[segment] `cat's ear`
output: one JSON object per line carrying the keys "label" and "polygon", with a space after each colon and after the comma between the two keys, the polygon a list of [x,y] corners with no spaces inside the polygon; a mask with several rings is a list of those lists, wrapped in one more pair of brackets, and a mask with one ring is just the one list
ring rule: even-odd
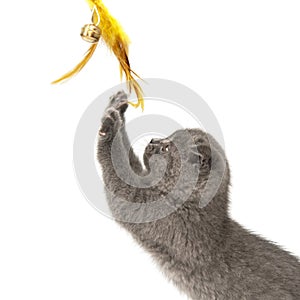
{"label": "cat's ear", "polygon": [[202,156],[198,150],[198,148],[194,146],[192,148],[191,146],[188,156],[188,162],[189,162],[194,165],[197,164],[201,165],[200,164],[202,159]]}
{"label": "cat's ear", "polygon": [[196,140],[194,145],[190,148],[188,160],[191,164],[198,165],[201,171],[204,172],[208,172],[211,168],[211,149],[209,145],[201,138],[200,138]]}

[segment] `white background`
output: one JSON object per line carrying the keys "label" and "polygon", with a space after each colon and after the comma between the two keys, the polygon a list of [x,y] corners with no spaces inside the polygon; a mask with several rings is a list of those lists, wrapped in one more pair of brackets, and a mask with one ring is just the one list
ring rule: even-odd
{"label": "white background", "polygon": [[[82,73],[66,84],[52,87],[49,83],[76,64],[89,46],[79,38],[80,28],[91,19],[87,4],[82,0],[27,1],[2,1],[0,5],[1,39],[0,71],[1,81],[0,94],[1,98],[0,117],[1,143],[0,168],[1,183],[0,232],[0,299],[139,299],[185,299],[160,273],[147,254],[132,241],[131,237],[111,220],[99,214],[86,202],[79,189],[73,172],[72,159],[73,138],[78,121],[86,107],[101,93],[120,82],[117,61],[102,45]],[[155,0],[149,1],[125,0],[106,0],[106,4],[121,23],[131,39],[130,57],[133,68],[143,77],[157,77],[178,81],[195,90],[210,106],[219,120],[225,137],[226,149],[232,170],[231,212],[234,218],[248,228],[282,245],[296,255],[300,256],[299,229],[300,193],[299,189],[300,151],[299,131],[300,93],[300,45],[299,41],[300,19],[300,1],[257,1],[193,1]]]}

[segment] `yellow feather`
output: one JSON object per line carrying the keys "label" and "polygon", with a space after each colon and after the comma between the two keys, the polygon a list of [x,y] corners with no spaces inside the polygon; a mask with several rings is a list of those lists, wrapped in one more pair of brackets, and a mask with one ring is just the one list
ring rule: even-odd
{"label": "yellow feather", "polygon": [[133,71],[131,69],[128,57],[128,51],[130,42],[128,37],[116,19],[112,16],[110,14],[108,10],[103,3],[102,0],[87,0],[88,4],[92,10],[95,6],[100,17],[100,23],[98,19],[98,15],[94,12],[93,17],[94,24],[99,22],[99,28],[101,28],[101,34],[103,39],[108,47],[115,55],[119,61],[120,65],[120,74],[121,80],[124,73],[128,84],[129,91],[134,90],[138,98],[137,104],[129,103],[135,107],[141,106],[143,111],[144,105],[143,92],[138,82],[134,79],[133,74],[139,78],[139,76]]}
{"label": "yellow feather", "polygon": [[[136,80],[133,75],[140,78],[133,70],[132,72],[130,65],[128,57],[128,51],[130,42],[128,37],[116,19],[112,16],[110,14],[107,8],[103,4],[102,0],[87,0],[88,3],[93,13],[92,19],[95,26],[98,26],[101,31],[101,36],[107,46],[114,54],[117,58],[120,64],[120,74],[121,80],[124,73],[128,85],[129,91],[134,90],[137,96],[138,100],[136,104],[129,102],[135,107],[141,106],[142,110],[144,109],[144,102],[142,89]],[[88,51],[85,56],[83,60],[71,71],[67,73],[57,80],[52,83],[57,83],[65,80],[71,77],[79,72],[86,64],[89,60],[93,54],[98,44],[93,44]]]}
{"label": "yellow feather", "polygon": [[58,79],[52,82],[52,84],[56,84],[64,81],[70,78],[80,72],[90,59],[95,51],[97,47],[97,44],[92,44],[82,60],[79,64],[75,66],[76,67]]}

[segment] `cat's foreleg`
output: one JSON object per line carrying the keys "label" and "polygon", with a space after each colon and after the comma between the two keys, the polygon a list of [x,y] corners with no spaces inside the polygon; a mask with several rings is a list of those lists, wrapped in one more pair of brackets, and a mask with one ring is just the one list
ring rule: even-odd
{"label": "cat's foreleg", "polygon": [[[125,126],[121,126],[120,133],[122,137],[123,144],[129,158],[129,162],[132,169],[136,174],[142,174],[143,170],[143,166],[140,160],[136,154],[135,154],[130,142]],[[107,107],[116,107],[121,106],[121,109],[118,109],[120,113],[120,116],[123,122],[124,125],[125,123],[125,112],[127,109],[128,105],[128,95],[123,91],[119,91],[119,92],[112,96],[111,95],[109,106]]]}
{"label": "cat's foreleg", "polygon": [[114,188],[127,187],[139,179],[139,175],[142,173],[143,169],[141,162],[135,154],[131,146],[125,127],[125,119],[124,114],[128,106],[127,95],[123,92],[119,92],[110,98],[110,102],[106,110],[102,119],[102,125],[99,132],[98,149],[97,157],[102,167],[104,180],[107,187],[111,187],[113,192]]}

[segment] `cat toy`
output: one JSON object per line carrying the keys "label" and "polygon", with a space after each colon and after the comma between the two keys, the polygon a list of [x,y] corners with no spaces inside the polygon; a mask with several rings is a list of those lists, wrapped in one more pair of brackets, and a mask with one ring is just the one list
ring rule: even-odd
{"label": "cat toy", "polygon": [[112,51],[119,61],[120,69],[120,73],[121,81],[124,74],[125,75],[129,92],[133,89],[137,96],[138,101],[135,103],[129,102],[133,107],[138,108],[139,106],[144,110],[144,102],[142,89],[137,81],[134,77],[141,78],[131,69],[128,55],[128,51],[130,42],[128,37],[117,20],[111,15],[101,0],[87,0],[88,3],[92,11],[92,23],[84,25],[81,31],[81,35],[82,39],[92,44],[91,45],[86,53],[80,63],[76,65],[73,69],[62,76],[58,79],[52,82],[52,84],[63,82],[75,75],[79,73],[92,57],[101,39],[105,42],[106,46]]}

